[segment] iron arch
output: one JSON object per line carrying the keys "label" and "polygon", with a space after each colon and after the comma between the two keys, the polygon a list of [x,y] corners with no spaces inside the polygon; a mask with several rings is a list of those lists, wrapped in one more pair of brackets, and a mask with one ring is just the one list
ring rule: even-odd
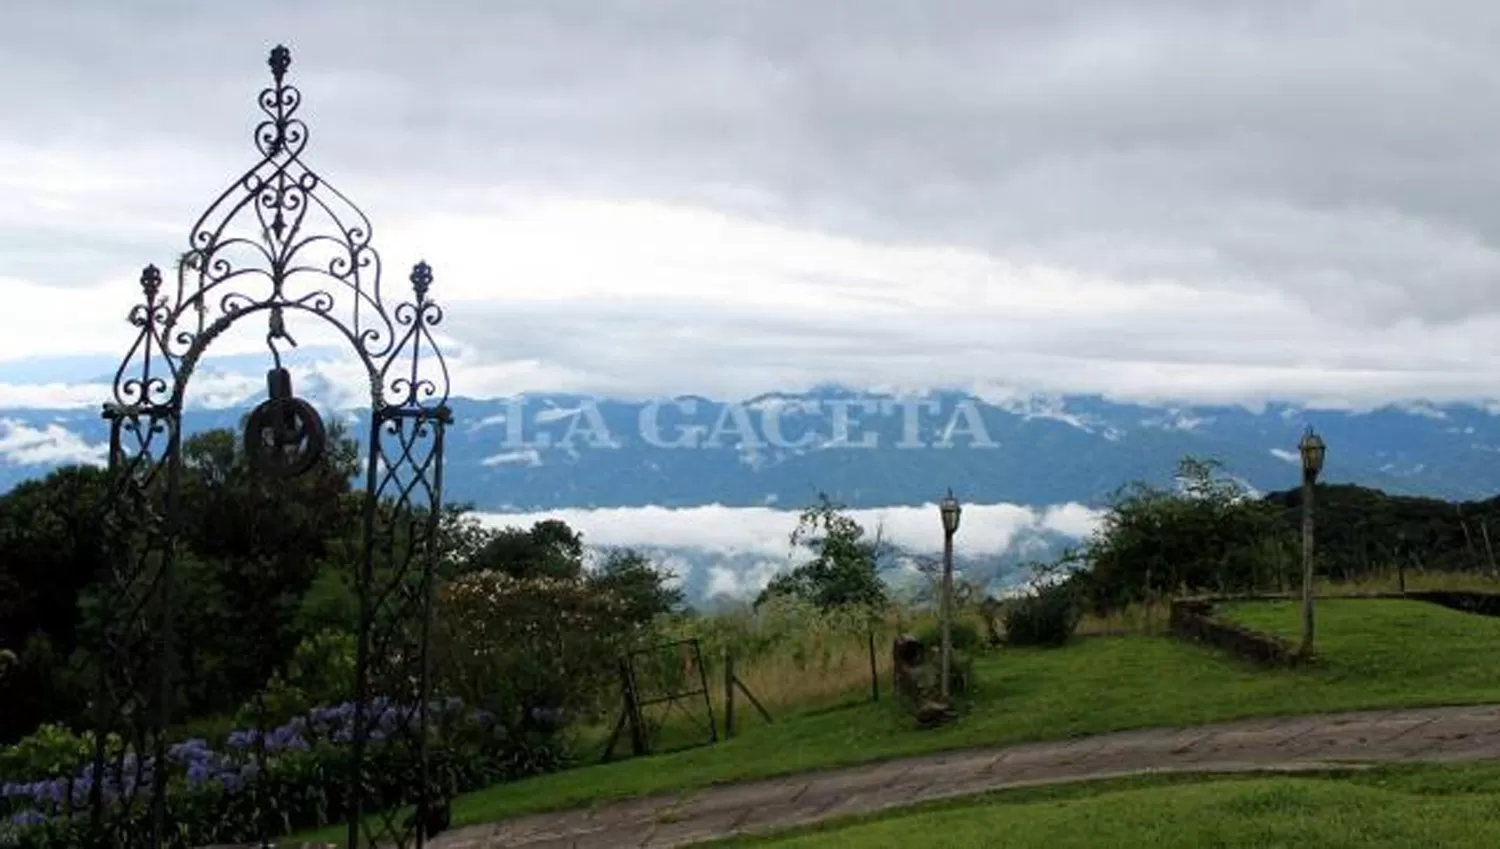
{"label": "iron arch", "polygon": [[[427,806],[437,792],[429,769],[427,636],[431,615],[445,430],[451,422],[448,371],[433,330],[443,321],[442,308],[428,295],[434,275],[425,261],[411,268],[409,296],[392,304],[381,289],[381,265],[366,215],[301,161],[311,134],[299,116],[302,94],[287,81],[291,52],[281,45],[270,52],[271,83],[256,98],[263,116],[253,134],[259,160],[219,195],[193,225],[170,287],[157,266],[147,266],[140,278],[142,298],[128,313],[137,337],[123,358],[103,412],[109,426],[109,496],[103,522],[105,544],[92,716],[96,733],[92,765],[76,795],[87,800],[86,814],[94,846],[184,846],[186,839],[175,827],[167,795],[168,728],[173,720],[175,579],[180,543],[184,395],[203,356],[229,327],[262,315],[269,317],[268,342],[282,334],[286,314],[313,315],[347,341],[369,377],[370,413],[364,448],[362,543],[355,576],[359,608],[352,730],[344,796],[349,825],[348,845],[423,845],[423,833],[397,811],[403,805]],[[368,785],[376,707],[400,714],[380,749],[410,767],[400,794],[374,792]],[[267,728],[259,729],[256,764],[265,765]],[[255,842],[277,836],[268,817]]]}

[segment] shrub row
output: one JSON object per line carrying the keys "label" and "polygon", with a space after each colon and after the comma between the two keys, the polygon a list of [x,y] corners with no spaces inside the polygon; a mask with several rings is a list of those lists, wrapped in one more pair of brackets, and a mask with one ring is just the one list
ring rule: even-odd
{"label": "shrub row", "polygon": [[[326,826],[348,819],[354,707],[348,703],[315,709],[267,732],[237,730],[217,749],[201,738],[172,745],[166,756],[167,819],[172,825],[171,844],[190,846],[253,842],[261,837]],[[0,844],[32,849],[89,845],[89,807],[96,774],[84,754],[92,745],[82,736],[66,742],[56,728],[46,730],[46,744],[17,747],[43,759],[22,765],[14,754],[6,765],[30,768],[32,775],[10,776],[0,788]],[[429,778],[434,793],[453,794],[559,768],[565,760],[561,743],[552,734],[510,734],[485,711],[467,709],[455,698],[429,705]],[[366,810],[392,808],[413,800],[419,771],[412,745],[391,745],[398,740],[411,741],[417,712],[410,707],[387,702],[372,706],[365,765],[361,778]],[[148,827],[146,800],[159,767],[154,758],[119,749],[106,766],[100,792],[110,814],[108,828],[115,835],[138,834]],[[61,756],[46,762],[47,751]]]}

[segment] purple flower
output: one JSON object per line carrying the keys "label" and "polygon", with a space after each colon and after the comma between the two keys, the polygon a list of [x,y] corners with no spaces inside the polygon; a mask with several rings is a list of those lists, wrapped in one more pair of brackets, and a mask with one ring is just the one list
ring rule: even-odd
{"label": "purple flower", "polygon": [[260,735],[258,731],[254,730],[238,730],[231,733],[226,740],[226,745],[232,748],[239,749],[244,749],[253,746],[259,739]]}
{"label": "purple flower", "polygon": [[186,777],[190,785],[195,786],[200,785],[208,780],[212,776],[212,771],[209,765],[205,762],[199,761],[188,765]]}
{"label": "purple flower", "polygon": [[178,764],[189,764],[202,761],[212,757],[213,753],[204,739],[192,738],[171,747],[168,752],[168,760]]}
{"label": "purple flower", "polygon": [[305,749],[306,745],[297,729],[291,725],[284,725],[273,730],[267,738],[265,744],[267,751],[278,751],[288,749]]}
{"label": "purple flower", "polygon": [[21,826],[26,826],[39,825],[47,822],[48,818],[38,810],[28,809],[17,812],[10,817],[9,821],[12,825]]}

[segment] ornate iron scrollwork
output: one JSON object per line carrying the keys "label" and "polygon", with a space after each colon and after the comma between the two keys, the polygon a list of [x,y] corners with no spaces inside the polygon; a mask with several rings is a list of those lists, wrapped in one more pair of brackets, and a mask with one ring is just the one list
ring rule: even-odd
{"label": "ornate iron scrollwork", "polygon": [[[406,805],[426,809],[437,792],[429,775],[427,713],[430,690],[427,654],[437,524],[442,508],[443,433],[450,422],[448,373],[432,331],[443,312],[428,295],[433,273],[424,261],[412,269],[412,299],[388,307],[380,287],[380,258],[371,245],[371,224],[361,211],[301,161],[310,133],[298,115],[302,94],[286,81],[291,52],[280,45],[269,54],[272,82],[257,98],[264,117],[253,133],[259,160],[211,203],[189,232],[188,249],[178,258],[176,287],[164,287],[160,269],[148,265],[141,277],[143,299],[129,313],[138,336],[117,371],[109,404],[111,495],[103,521],[108,561],[97,635],[99,668],[94,704],[97,746],[85,789],[94,845],[155,847],[183,845],[169,804],[167,728],[174,720],[174,573],[182,520],[179,510],[184,399],[192,374],[210,344],[234,323],[257,312],[268,312],[274,366],[268,374],[269,398],[251,413],[243,443],[249,462],[276,480],[311,470],[326,453],[324,423],[310,404],[295,395],[275,343],[295,343],[286,332],[286,317],[311,317],[347,340],[370,380],[363,556],[354,567],[361,614],[347,790],[348,846],[422,846],[424,839],[399,812]],[[401,786],[373,791],[368,785],[374,754],[409,765]],[[389,734],[375,724],[396,708],[400,733]],[[265,762],[266,728],[260,728],[257,767]],[[267,817],[258,830],[269,833],[277,826]],[[256,843],[279,836],[258,832]],[[244,792],[261,792],[252,780]]]}

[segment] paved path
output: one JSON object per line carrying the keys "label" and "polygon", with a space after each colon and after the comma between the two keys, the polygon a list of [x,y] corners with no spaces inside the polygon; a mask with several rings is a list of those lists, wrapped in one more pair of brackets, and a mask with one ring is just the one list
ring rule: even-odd
{"label": "paved path", "polygon": [[452,830],[427,844],[435,849],[602,849],[618,847],[672,847],[741,834],[772,831],[827,819],[1005,788],[1158,772],[1307,771],[1357,763],[1500,759],[1500,705],[1490,706],[1379,711],[1251,720],[1216,725],[1114,733],[1080,739],[955,752],[605,804],[586,810],[566,811]]}

